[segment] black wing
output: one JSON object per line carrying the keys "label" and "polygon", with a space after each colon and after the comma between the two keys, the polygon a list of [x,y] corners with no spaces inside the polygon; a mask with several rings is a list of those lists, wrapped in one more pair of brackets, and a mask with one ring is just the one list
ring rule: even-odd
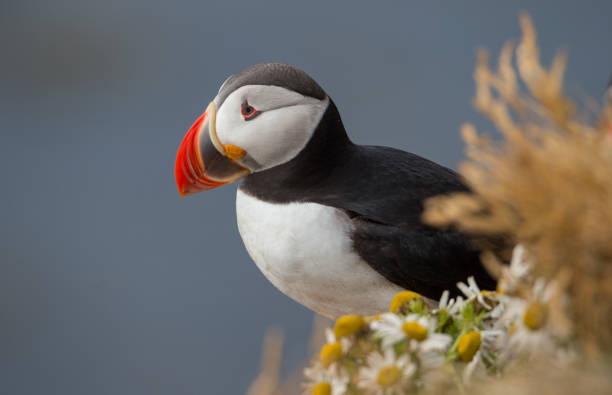
{"label": "black wing", "polygon": [[309,200],[348,210],[374,221],[389,225],[417,227],[425,226],[421,220],[424,200],[433,196],[455,192],[465,192],[469,191],[457,173],[445,167],[411,153],[387,147],[363,146],[355,146],[349,155],[345,156],[343,161],[325,181],[320,188],[312,188]]}
{"label": "black wing", "polygon": [[379,147],[360,147],[346,166],[360,170],[348,176],[346,172],[339,172],[338,177],[333,183],[343,189],[337,197],[327,196],[318,200],[322,203],[343,209],[353,218],[355,229],[352,235],[355,250],[372,268],[393,283],[431,298],[439,298],[443,290],[448,289],[452,294],[457,292],[456,283],[473,275],[482,289],[495,289],[495,282],[482,266],[479,259],[480,252],[466,235],[450,230],[439,230],[423,224],[421,220],[424,200],[431,196],[469,190],[461,181],[460,176],[451,170],[413,154],[389,148]]}
{"label": "black wing", "polygon": [[354,220],[356,226],[352,236],[355,250],[371,267],[390,281],[409,290],[414,291],[433,299],[438,299],[444,290],[449,290],[452,296],[457,293],[456,283],[467,279],[470,275],[475,277],[477,283],[483,289],[495,289],[495,282],[482,267],[479,260],[479,251],[473,247],[465,236],[458,233],[424,229],[412,229],[408,227],[398,227],[372,222],[357,216]]}

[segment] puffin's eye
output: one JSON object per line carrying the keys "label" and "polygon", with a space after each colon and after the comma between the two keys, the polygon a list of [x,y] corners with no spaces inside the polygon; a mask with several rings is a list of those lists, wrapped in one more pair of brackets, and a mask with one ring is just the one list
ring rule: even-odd
{"label": "puffin's eye", "polygon": [[243,101],[241,108],[241,113],[245,120],[250,120],[254,118],[258,115],[260,114],[260,112],[256,110],[253,106],[249,105],[247,101]]}

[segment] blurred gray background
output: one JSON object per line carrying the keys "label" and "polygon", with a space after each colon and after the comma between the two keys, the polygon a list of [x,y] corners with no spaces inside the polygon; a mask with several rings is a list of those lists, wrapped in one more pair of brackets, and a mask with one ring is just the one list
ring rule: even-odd
{"label": "blurred gray background", "polygon": [[574,96],[600,98],[612,72],[612,1],[434,1],[422,2],[390,1],[367,7],[353,1],[262,2],[125,0],[118,1],[4,1],[0,4],[0,167],[2,187],[0,210],[0,394],[242,394],[258,371],[263,334],[268,326],[277,325],[286,332],[285,372],[290,372],[305,358],[313,314],[273,288],[250,260],[240,240],[235,221],[235,184],[185,199],[179,198],[172,173],[176,150],[187,129],[214,96],[226,77],[252,64],[269,60],[290,63],[310,73],[336,101],[352,139],[359,143],[395,146],[455,168],[464,155],[457,128],[465,121],[475,121],[483,132],[492,128],[472,110],[474,51],[482,45],[495,54],[507,39],[520,37],[517,13],[524,8],[533,15],[546,64],[559,46],[569,50],[568,89]]}

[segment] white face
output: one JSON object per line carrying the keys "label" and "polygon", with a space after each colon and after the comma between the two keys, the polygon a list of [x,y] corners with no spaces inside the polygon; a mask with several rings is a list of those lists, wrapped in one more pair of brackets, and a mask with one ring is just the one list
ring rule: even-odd
{"label": "white face", "polygon": [[[223,145],[231,144],[241,148],[247,152],[246,157],[234,160],[254,172],[261,171],[287,162],[294,158],[308,143],[329,103],[329,99],[320,100],[302,95],[284,88],[276,86],[254,85],[248,85],[239,88],[230,94],[219,107],[218,102],[218,97],[214,99],[217,106],[216,123],[216,130],[218,138]],[[256,116],[248,117],[243,115],[245,102],[257,112]]]}

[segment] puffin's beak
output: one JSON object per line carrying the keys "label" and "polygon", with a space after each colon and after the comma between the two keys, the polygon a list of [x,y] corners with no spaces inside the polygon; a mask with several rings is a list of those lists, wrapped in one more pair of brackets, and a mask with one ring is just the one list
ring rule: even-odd
{"label": "puffin's beak", "polygon": [[188,131],[179,147],[175,164],[175,177],[179,192],[182,197],[202,191],[212,189],[235,181],[249,174],[249,170],[235,162],[232,158],[237,159],[245,155],[245,151],[238,147],[229,145],[226,147],[221,144],[218,138],[215,127],[216,113],[216,103],[211,102],[204,113],[198,118]]}

